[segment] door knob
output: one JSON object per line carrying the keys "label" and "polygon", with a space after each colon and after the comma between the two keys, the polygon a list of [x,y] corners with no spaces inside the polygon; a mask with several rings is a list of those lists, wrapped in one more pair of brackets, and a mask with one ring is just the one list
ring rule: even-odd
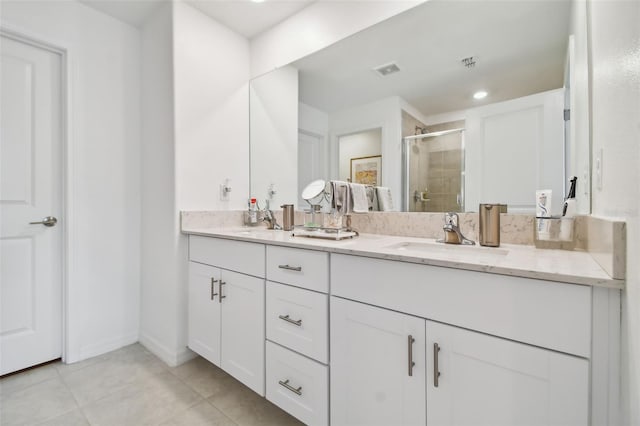
{"label": "door knob", "polygon": [[28,224],[41,224],[48,227],[52,227],[56,225],[58,219],[52,216],[47,216],[49,217],[45,217],[42,221],[35,222],[31,222]]}

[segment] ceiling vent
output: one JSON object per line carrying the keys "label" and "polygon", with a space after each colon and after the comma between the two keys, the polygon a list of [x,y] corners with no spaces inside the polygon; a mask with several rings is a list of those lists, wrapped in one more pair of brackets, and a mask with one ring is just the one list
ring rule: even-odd
{"label": "ceiling vent", "polygon": [[461,63],[467,68],[471,68],[475,67],[476,63],[476,59],[473,57],[462,58]]}
{"label": "ceiling vent", "polygon": [[373,70],[381,76],[387,76],[394,73],[399,72],[400,70],[399,66],[394,62],[386,64],[382,65],[381,65],[374,68]]}

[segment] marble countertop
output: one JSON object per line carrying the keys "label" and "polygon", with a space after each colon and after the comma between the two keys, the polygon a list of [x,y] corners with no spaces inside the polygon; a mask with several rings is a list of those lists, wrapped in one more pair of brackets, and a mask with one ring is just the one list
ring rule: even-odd
{"label": "marble countertop", "polygon": [[240,227],[230,228],[194,228],[182,228],[183,233],[188,234],[306,249],[422,264],[559,282],[620,289],[624,289],[624,280],[612,279],[587,252],[577,251],[538,249],[532,246],[503,244],[498,248],[452,245],[437,243],[434,239],[372,234],[361,234],[356,238],[339,241],[293,236],[291,231],[276,231],[263,228]]}

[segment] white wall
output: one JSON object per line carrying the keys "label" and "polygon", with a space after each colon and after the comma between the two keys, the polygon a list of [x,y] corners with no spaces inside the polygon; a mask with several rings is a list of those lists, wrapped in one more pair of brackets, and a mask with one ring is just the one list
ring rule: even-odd
{"label": "white wall", "polygon": [[303,131],[317,135],[327,137],[329,129],[329,117],[327,113],[323,111],[301,102],[299,102],[298,117],[298,128]]}
{"label": "white wall", "polygon": [[112,350],[138,340],[140,278],[140,34],[138,30],[76,2],[60,1],[3,1],[1,14],[3,27],[27,34],[69,51],[69,126],[67,152],[67,209],[65,218],[68,234],[67,344],[66,361],[73,362]]}
{"label": "white wall", "polygon": [[339,147],[339,172],[338,179],[344,181],[351,177],[351,159],[358,158],[381,155],[381,147],[382,143],[381,133],[381,129],[374,129],[349,135],[341,136],[338,141]]}
{"label": "white wall", "polygon": [[622,425],[640,425],[640,262],[640,185],[640,64],[640,1],[590,1],[589,17],[591,42],[592,136],[592,155],[603,149],[603,176],[602,189],[597,189],[595,179],[593,183],[593,215],[622,218],[627,221],[627,258],[626,285],[622,301],[622,390]]}
{"label": "white wall", "polygon": [[[180,233],[179,212],[183,210],[231,210],[244,208],[248,191],[249,124],[248,111],[249,42],[195,9],[182,3],[175,3],[162,8],[144,27],[144,54],[145,84],[144,101],[145,119],[143,172],[145,197],[143,201],[144,216],[143,253],[143,290],[141,342],[170,365],[178,364],[193,356],[187,348],[187,237]],[[220,201],[219,186],[228,177],[233,188],[230,201]]]}
{"label": "white wall", "polygon": [[172,5],[166,4],[147,20],[142,29],[142,72],[145,77],[142,83],[142,120],[143,124],[142,141],[142,239],[141,243],[142,261],[141,288],[142,286],[140,340],[144,345],[170,365],[175,365],[189,356],[181,341],[181,332],[179,328],[182,313],[180,288],[183,281],[186,262],[184,237],[179,235],[179,213],[176,203],[177,195],[174,135],[173,56]]}
{"label": "white wall", "polygon": [[338,136],[379,128],[382,128],[382,185],[390,188],[394,199],[394,206],[401,206],[401,175],[400,170],[402,155],[402,136],[401,101],[400,97],[392,97],[329,114],[330,140],[330,178],[338,178],[339,174],[338,164],[339,160]]}
{"label": "white wall", "polygon": [[[250,163],[251,177],[251,196],[257,198],[260,207],[264,209],[265,199],[270,198],[270,209],[278,209],[281,204],[295,204],[298,197],[298,70],[288,65],[251,82],[250,94],[250,107],[251,159]],[[268,192],[271,185],[276,193],[270,197]]]}
{"label": "white wall", "polygon": [[[234,210],[246,208],[249,183],[249,105],[248,85],[249,75],[249,45],[247,40],[192,7],[177,1],[174,11],[175,132],[176,140],[176,168],[178,188],[178,206],[180,210]],[[229,201],[220,201],[219,188],[226,178],[230,178],[233,189]]]}

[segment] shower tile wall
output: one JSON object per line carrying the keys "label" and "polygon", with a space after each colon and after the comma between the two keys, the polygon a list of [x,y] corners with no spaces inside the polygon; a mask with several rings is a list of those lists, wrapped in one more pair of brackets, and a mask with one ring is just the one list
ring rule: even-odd
{"label": "shower tile wall", "polygon": [[[459,133],[432,138],[427,143],[420,140],[410,143],[409,180],[409,211],[426,212],[461,211],[461,207],[458,203],[458,197],[461,192],[461,178],[463,153]],[[416,126],[425,128],[425,125],[403,110],[403,136],[414,135]],[[456,128],[464,127],[464,121],[458,121],[427,126],[428,132],[432,132]],[[415,201],[413,194],[427,190],[428,201]]]}

